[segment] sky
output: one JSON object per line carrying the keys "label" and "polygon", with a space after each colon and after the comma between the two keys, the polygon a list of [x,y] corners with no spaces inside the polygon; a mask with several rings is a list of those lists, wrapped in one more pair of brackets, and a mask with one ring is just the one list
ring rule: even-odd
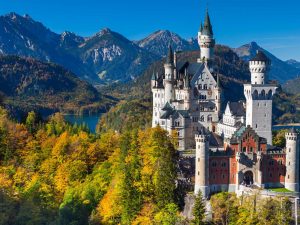
{"label": "sky", "polygon": [[231,47],[238,47],[249,42],[254,41],[278,57],[284,60],[293,58],[300,61],[300,0],[194,0],[83,0],[0,0],[0,15],[15,12],[22,15],[29,14],[33,19],[43,23],[43,24],[54,32],[61,33],[66,30],[71,31],[82,36],[89,36],[106,27],[120,33],[131,40],[138,40],[157,30],[166,29],[174,32],[185,38],[195,37],[199,28],[200,22],[203,21],[207,6],[209,10],[214,32],[217,43],[227,45]]}

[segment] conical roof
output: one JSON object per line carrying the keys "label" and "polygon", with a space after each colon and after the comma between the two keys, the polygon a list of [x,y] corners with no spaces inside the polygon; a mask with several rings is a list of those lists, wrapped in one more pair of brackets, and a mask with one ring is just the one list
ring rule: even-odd
{"label": "conical roof", "polygon": [[173,64],[174,60],[173,50],[172,49],[171,45],[169,45],[168,54],[166,62],[168,64]]}
{"label": "conical roof", "polygon": [[262,61],[267,62],[271,61],[269,59],[262,51],[258,50],[256,56],[251,59],[250,61]]}
{"label": "conical roof", "polygon": [[214,35],[213,34],[212,26],[211,24],[209,14],[207,9],[206,14],[206,15],[203,29],[202,34],[210,36]]}
{"label": "conical roof", "polygon": [[294,128],[296,127],[292,127],[290,130],[290,133],[297,133],[296,129]]}

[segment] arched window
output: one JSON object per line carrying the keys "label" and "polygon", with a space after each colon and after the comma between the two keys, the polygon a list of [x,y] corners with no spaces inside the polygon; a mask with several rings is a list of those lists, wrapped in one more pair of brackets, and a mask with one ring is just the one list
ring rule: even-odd
{"label": "arched window", "polygon": [[261,98],[264,99],[265,97],[265,90],[262,90],[261,93]]}
{"label": "arched window", "polygon": [[253,93],[253,98],[256,99],[258,98],[258,91],[256,89]]}
{"label": "arched window", "polygon": [[269,90],[268,94],[267,98],[268,96],[268,99],[271,99],[272,97],[272,90]]}
{"label": "arched window", "polygon": [[207,116],[207,120],[208,122],[212,121],[212,116],[210,115]]}
{"label": "arched window", "polygon": [[203,114],[200,118],[200,121],[203,122],[204,122],[204,116]]}
{"label": "arched window", "polygon": [[198,86],[198,90],[199,88],[201,91],[202,87],[202,84],[199,84]]}
{"label": "arched window", "polygon": [[203,89],[205,89],[206,91],[207,87],[207,83],[206,85],[205,83]]}

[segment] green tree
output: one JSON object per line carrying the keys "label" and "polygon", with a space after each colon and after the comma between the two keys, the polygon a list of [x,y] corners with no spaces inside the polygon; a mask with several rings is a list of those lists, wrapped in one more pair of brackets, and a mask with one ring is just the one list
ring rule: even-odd
{"label": "green tree", "polygon": [[236,223],[238,216],[238,200],[235,194],[233,193],[222,192],[212,196],[210,201],[211,203],[213,215],[213,222],[216,224],[228,225],[231,224],[236,224]]}
{"label": "green tree", "polygon": [[173,203],[169,203],[171,204],[168,204],[159,212],[155,215],[154,219],[157,224],[166,225],[174,225],[182,220],[182,219],[178,214],[179,209],[177,205]]}
{"label": "green tree", "polygon": [[155,167],[156,167],[156,171],[154,177],[154,183],[155,185],[154,190],[155,200],[159,208],[163,208],[166,205],[174,202],[174,192],[176,188],[175,184],[176,176],[176,165],[175,167],[176,159],[175,151],[174,147],[166,133],[159,128],[155,128],[153,134],[153,141],[158,148],[156,149],[157,159]]}
{"label": "green tree", "polygon": [[273,145],[276,146],[283,147],[281,148],[285,147],[286,143],[285,134],[287,131],[288,130],[282,130],[274,132],[273,139]]}
{"label": "green tree", "polygon": [[270,198],[265,199],[259,204],[258,209],[258,213],[259,223],[257,224],[264,225],[276,225],[280,224],[278,216],[278,210],[280,210],[280,203],[274,199],[270,197]]}
{"label": "green tree", "polygon": [[289,199],[288,197],[279,197],[278,201],[278,205],[280,205],[280,207],[277,207],[277,213],[278,223],[282,225],[286,225],[293,224],[294,222],[293,216],[292,213],[292,203]]}
{"label": "green tree", "polygon": [[120,148],[121,146],[121,154],[122,170],[124,174],[123,179],[121,185],[121,194],[122,214],[121,218],[122,224],[129,224],[134,218],[141,208],[142,198],[141,192],[138,189],[135,184],[140,181],[140,177],[139,173],[141,167],[140,162],[139,155],[138,157],[139,151],[139,147],[137,139],[137,135],[135,131],[132,135],[131,133],[125,132],[121,139]]}
{"label": "green tree", "polygon": [[197,225],[201,225],[204,224],[203,219],[204,221],[206,211],[205,202],[201,191],[199,191],[195,199],[195,204],[193,210],[193,214],[194,218],[193,220],[193,224]]}
{"label": "green tree", "polygon": [[37,118],[36,115],[34,111],[30,111],[32,112],[29,112],[26,119],[25,124],[30,133],[33,133],[35,130],[36,126],[36,122]]}

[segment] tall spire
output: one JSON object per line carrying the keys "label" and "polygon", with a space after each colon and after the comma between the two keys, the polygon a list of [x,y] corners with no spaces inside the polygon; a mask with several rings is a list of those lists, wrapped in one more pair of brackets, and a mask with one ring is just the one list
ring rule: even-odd
{"label": "tall spire", "polygon": [[217,87],[220,88],[221,86],[220,81],[219,74],[217,74]]}
{"label": "tall spire", "polygon": [[199,31],[202,32],[203,30],[203,25],[201,21]]}
{"label": "tall spire", "polygon": [[173,56],[174,58],[173,51],[170,43],[169,45],[168,54],[166,62],[168,64],[173,64],[174,62]]}
{"label": "tall spire", "polygon": [[203,32],[201,32],[205,35],[212,36],[213,34],[212,26],[210,20],[209,14],[208,12],[208,8],[206,11],[206,16],[205,18]]}

